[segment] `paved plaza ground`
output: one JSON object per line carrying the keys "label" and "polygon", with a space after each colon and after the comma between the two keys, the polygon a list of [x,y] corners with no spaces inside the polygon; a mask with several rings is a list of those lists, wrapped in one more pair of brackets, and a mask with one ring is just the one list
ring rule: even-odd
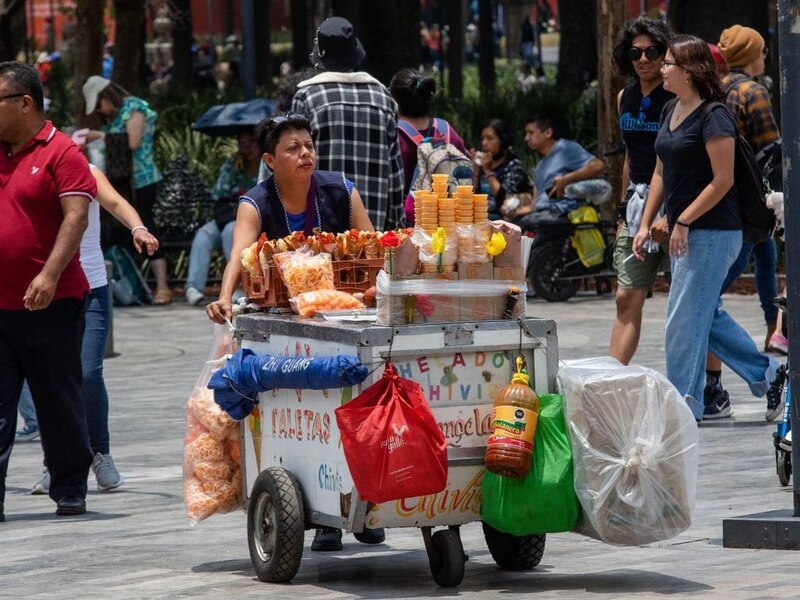
{"label": "paved plaza ground", "polygon": [[[454,589],[439,589],[432,580],[420,532],[415,529],[389,529],[386,544],[367,548],[346,534],[344,551],[325,555],[309,551],[312,532],[307,532],[306,549],[299,573],[291,585],[267,585],[256,580],[247,549],[246,516],[242,511],[213,517],[192,529],[183,509],[181,459],[185,402],[209,350],[211,327],[202,310],[179,303],[166,307],[116,309],[114,313],[115,349],[120,355],[105,362],[111,402],[112,454],[127,483],[113,493],[96,493],[91,477],[87,516],[56,519],[54,503],[47,497],[27,494],[42,469],[39,443],[18,443],[12,456],[5,507],[8,521],[0,526],[0,598],[119,598],[123,599],[168,598],[370,598],[625,598],[799,598],[797,575],[800,552],[730,549],[722,548],[722,518],[791,507],[791,488],[780,488],[775,473],[771,436],[774,425],[764,422],[764,400],[751,398],[744,383],[727,370],[722,377],[733,398],[735,418],[700,426],[701,458],[694,526],[675,539],[642,547],[616,548],[572,533],[548,535],[545,556],[535,572],[515,573],[499,571],[490,557],[477,522],[461,528],[468,559],[463,585]],[[528,313],[557,320],[561,359],[604,355],[614,314],[613,298],[582,295],[566,303],[529,302]],[[662,336],[666,295],[658,294],[646,305],[645,330],[635,362],[663,371]],[[765,333],[756,296],[725,296],[726,305],[760,344]]]}

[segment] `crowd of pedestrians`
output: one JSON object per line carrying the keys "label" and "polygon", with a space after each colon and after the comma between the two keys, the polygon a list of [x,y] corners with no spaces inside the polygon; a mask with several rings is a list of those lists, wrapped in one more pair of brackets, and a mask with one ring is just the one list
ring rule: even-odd
{"label": "crowd of pedestrians", "polygon": [[[724,62],[724,77],[708,43],[694,36],[675,35],[664,22],[642,17],[626,25],[614,52],[616,66],[630,81],[616,96],[625,153],[614,264],[617,275],[616,310],[608,354],[627,364],[633,360],[641,333],[643,309],[659,271],[668,262],[671,279],[664,340],[668,376],[699,421],[731,416],[730,394],[722,387],[722,362],[745,380],[755,396],[768,395],[766,419],[776,419],[782,407],[776,394],[769,394],[779,363],[764,352],[785,346],[775,309],[777,249],[771,232],[748,232],[745,238],[733,180],[735,138],[740,133],[767,163],[780,138],[766,89],[753,80],[765,71],[766,43],[755,30],[737,25],[723,31],[716,49]],[[98,113],[106,120],[102,131],[88,131],[84,141],[106,140],[106,174],[88,163],[80,148],[46,120],[41,82],[35,69],[18,62],[0,63],[0,183],[7,201],[0,205],[0,261],[12,266],[0,285],[0,518],[4,519],[5,477],[15,434],[17,407],[24,421],[15,441],[41,440],[46,470],[32,491],[51,495],[59,515],[83,514],[90,469],[103,492],[125,483],[111,456],[108,423],[109,400],[103,379],[103,353],[109,326],[109,291],[100,244],[100,205],[128,229],[134,248],[149,255],[156,279],[156,304],[170,303],[166,263],[152,212],[162,174],[154,161],[155,110],[105,77],[92,76],[82,85],[87,114]],[[296,231],[395,228],[406,224],[419,140],[443,137],[472,162],[474,191],[488,194],[490,218],[512,220],[526,230],[545,220],[562,219],[581,202],[565,196],[567,184],[600,177],[607,165],[576,142],[562,138],[552,115],[530,115],[522,133],[496,117],[484,121],[478,149],[469,147],[450,124],[431,115],[436,81],[412,68],[398,71],[388,88],[358,67],[367,55],[349,20],[332,16],[318,27],[310,59],[315,71],[293,78],[280,112],[237,136],[238,151],[224,162],[212,192],[216,215],[194,233],[185,292],[188,303],[205,307],[212,321],[230,320],[239,278],[238,255],[264,232],[272,239]],[[724,309],[720,296],[744,269],[754,255],[756,278],[767,335],[760,348]],[[218,247],[229,260],[216,301],[205,297],[210,260]],[[115,190],[118,155],[128,156],[134,208]],[[315,537],[314,550],[341,549],[341,530],[321,527]],[[518,134],[538,161],[532,173],[513,149]],[[442,48],[442,34],[431,28],[427,47],[434,62]],[[383,530],[366,530],[358,539],[366,544],[383,541]],[[527,48],[527,68],[536,63]],[[516,210],[523,196],[528,210]]]}

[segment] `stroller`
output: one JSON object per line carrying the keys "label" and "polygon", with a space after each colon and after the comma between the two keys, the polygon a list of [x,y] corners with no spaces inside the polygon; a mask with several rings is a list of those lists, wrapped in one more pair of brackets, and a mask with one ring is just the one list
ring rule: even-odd
{"label": "stroller", "polygon": [[[782,394],[784,398],[784,407],[783,416],[773,433],[773,441],[775,450],[776,468],[778,479],[782,486],[788,486],[792,474],[791,455],[791,388],[788,378],[788,363],[779,368],[776,380],[768,393]],[[780,297],[775,300],[777,305],[784,313],[784,323],[786,314],[786,297]]]}

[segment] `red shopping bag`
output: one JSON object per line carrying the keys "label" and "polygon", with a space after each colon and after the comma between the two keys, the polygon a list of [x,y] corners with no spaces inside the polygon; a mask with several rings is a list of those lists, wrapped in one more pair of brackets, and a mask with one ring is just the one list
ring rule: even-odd
{"label": "red shopping bag", "polygon": [[361,499],[377,503],[403,498],[439,493],[447,486],[447,456],[446,441],[425,399],[421,388],[417,383],[399,376],[391,363],[387,362],[383,377],[354,399],[334,411],[350,473]]}

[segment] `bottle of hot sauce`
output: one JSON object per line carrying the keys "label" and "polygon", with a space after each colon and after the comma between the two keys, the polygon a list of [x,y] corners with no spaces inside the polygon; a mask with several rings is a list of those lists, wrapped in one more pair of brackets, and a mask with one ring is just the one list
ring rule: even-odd
{"label": "bottle of hot sauce", "polygon": [[492,431],[488,441],[485,462],[487,470],[500,475],[511,477],[522,477],[530,471],[534,437],[538,420],[540,406],[538,397],[530,385],[530,380],[525,368],[525,362],[522,356],[516,358],[516,371],[510,384],[501,389],[494,402],[492,417]]}

